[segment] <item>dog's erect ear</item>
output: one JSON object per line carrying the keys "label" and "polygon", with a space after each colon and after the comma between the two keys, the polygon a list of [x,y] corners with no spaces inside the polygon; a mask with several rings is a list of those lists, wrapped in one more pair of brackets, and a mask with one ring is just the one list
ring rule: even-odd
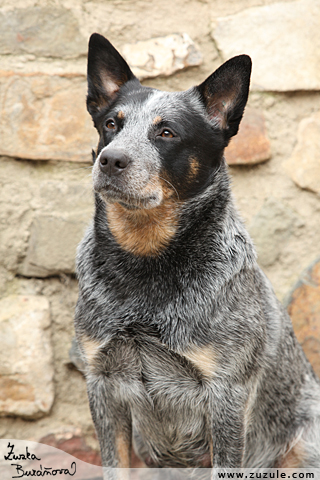
{"label": "dog's erect ear", "polygon": [[119,53],[106,38],[96,33],[91,35],[89,42],[87,75],[88,85],[87,106],[88,110],[91,115],[99,111],[102,107],[106,106],[112,102],[121,86],[130,80],[136,78],[123,58]]}
{"label": "dog's erect ear", "polygon": [[204,103],[212,125],[221,129],[224,133],[227,143],[232,136],[237,133],[247,100],[248,96],[252,61],[248,55],[241,55],[232,58],[226,62],[221,66],[200,85],[196,87]]}

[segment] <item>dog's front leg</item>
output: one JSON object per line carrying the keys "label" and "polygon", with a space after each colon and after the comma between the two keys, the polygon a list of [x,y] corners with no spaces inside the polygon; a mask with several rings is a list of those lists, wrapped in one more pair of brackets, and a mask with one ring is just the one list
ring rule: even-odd
{"label": "dog's front leg", "polygon": [[211,406],[212,452],[212,466],[215,468],[239,468],[242,466],[245,444],[245,402],[246,400],[245,389],[240,386],[220,382],[212,387]]}
{"label": "dog's front leg", "polygon": [[111,380],[105,374],[95,374],[89,373],[87,376],[87,388],[91,413],[95,426],[100,446],[101,452],[102,464],[104,472],[104,480],[116,480],[129,478],[129,470],[122,471],[117,469],[129,469],[130,465],[132,438],[132,429],[130,412],[128,407],[119,399],[118,390]]}

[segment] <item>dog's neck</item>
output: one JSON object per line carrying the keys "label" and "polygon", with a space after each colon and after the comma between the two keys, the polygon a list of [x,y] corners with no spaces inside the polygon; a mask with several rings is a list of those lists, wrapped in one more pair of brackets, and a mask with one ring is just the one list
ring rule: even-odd
{"label": "dog's neck", "polygon": [[106,210],[109,228],[113,236],[121,248],[134,254],[140,256],[156,256],[166,247],[177,231],[179,215],[179,204],[175,201],[169,199],[159,206],[151,209],[128,209],[118,203],[107,203]]}

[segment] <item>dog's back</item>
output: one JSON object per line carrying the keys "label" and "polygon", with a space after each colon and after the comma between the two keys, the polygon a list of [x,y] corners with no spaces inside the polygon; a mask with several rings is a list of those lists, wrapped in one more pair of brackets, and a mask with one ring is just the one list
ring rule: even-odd
{"label": "dog's back", "polygon": [[95,35],[90,42],[88,70],[88,109],[100,134],[98,156],[93,168],[96,207],[95,220],[79,248],[78,267],[80,290],[75,322],[78,340],[87,364],[88,395],[105,466],[128,466],[132,439],[137,452],[149,466],[212,466],[227,467],[320,466],[320,385],[295,338],[289,318],[277,300],[268,281],[257,265],[253,245],[234,207],[223,152],[231,136],[236,134],[247,99],[251,64],[247,56],[235,57],[221,67],[200,86],[181,93],[166,93],[141,86],[121,57],[103,37]]}

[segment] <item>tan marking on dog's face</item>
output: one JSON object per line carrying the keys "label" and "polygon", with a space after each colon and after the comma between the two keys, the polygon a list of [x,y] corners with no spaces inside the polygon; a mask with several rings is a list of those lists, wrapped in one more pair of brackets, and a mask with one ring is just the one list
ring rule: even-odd
{"label": "tan marking on dog's face", "polygon": [[86,336],[83,336],[80,340],[81,346],[86,358],[87,363],[91,366],[94,364],[94,361],[99,351],[102,346],[102,344],[96,340],[90,338]]}
{"label": "tan marking on dog's face", "polygon": [[187,358],[204,376],[212,378],[214,376],[217,366],[217,359],[215,354],[211,346],[205,346],[203,347],[194,347],[185,352],[183,352],[183,356]]}
{"label": "tan marking on dog's face", "polygon": [[190,163],[188,175],[188,181],[192,181],[197,175],[199,171],[200,167],[200,164],[197,158],[196,157],[192,157],[188,160],[190,160]]}
{"label": "tan marking on dog's face", "polygon": [[156,190],[161,190],[162,201],[160,205],[152,208],[127,209],[122,205],[118,203],[106,203],[106,210],[109,227],[112,234],[120,246],[125,250],[139,256],[156,256],[167,246],[177,231],[179,214],[179,203],[175,200],[176,193],[173,187],[164,180],[158,177],[153,179],[143,190],[143,194],[147,196]]}
{"label": "tan marking on dog's face", "polygon": [[[125,436],[122,432],[116,436],[116,450],[118,462],[117,468],[123,468],[128,469],[130,468],[131,450],[131,446],[130,442]],[[123,478],[127,478],[125,475]]]}
{"label": "tan marking on dog's face", "polygon": [[157,125],[158,124],[162,121],[162,117],[160,116],[156,116],[153,121],[153,125]]}
{"label": "tan marking on dog's face", "polygon": [[122,120],[124,119],[125,115],[123,111],[121,110],[120,110],[117,115],[118,118]]}
{"label": "tan marking on dog's face", "polygon": [[303,446],[301,441],[297,443],[291,448],[284,455],[277,464],[275,468],[302,468],[304,465],[304,458],[305,456]]}

